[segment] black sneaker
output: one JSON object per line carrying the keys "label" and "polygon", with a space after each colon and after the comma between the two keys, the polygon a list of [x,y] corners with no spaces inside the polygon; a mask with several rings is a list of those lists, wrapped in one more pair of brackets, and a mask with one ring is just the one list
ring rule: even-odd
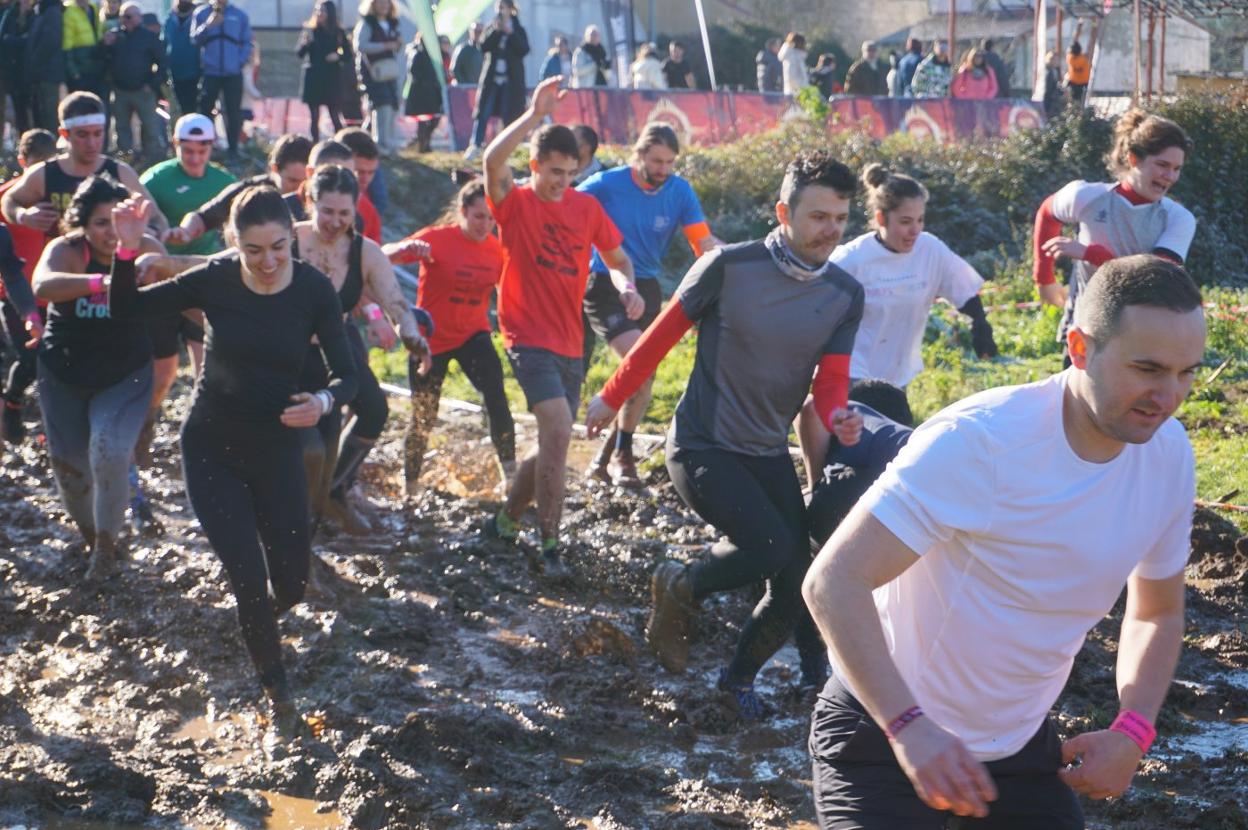
{"label": "black sneaker", "polygon": [[669,559],[659,565],[652,576],[652,611],[645,630],[647,642],[663,667],[672,673],[682,673],[687,666],[693,615],[696,609],[693,599],[686,565]]}
{"label": "black sneaker", "polygon": [[544,576],[551,579],[565,579],[570,578],[571,572],[562,560],[557,539],[548,539],[543,542],[540,558],[538,564]]}

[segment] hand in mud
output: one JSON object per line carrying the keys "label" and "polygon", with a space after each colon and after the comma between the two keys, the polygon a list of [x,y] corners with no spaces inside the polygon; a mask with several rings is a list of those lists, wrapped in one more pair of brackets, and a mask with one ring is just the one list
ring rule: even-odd
{"label": "hand in mud", "polygon": [[893,743],[894,753],[922,801],[934,809],[953,812],[957,815],[983,817],[988,815],[988,803],[998,798],[995,785],[985,766],[974,758],[962,742],[954,735],[925,716],[914,721],[898,734]]}
{"label": "hand in mud", "polygon": [[294,403],[282,412],[280,418],[282,425],[293,428],[314,427],[323,415],[322,402],[315,395],[305,392],[293,394],[290,398]]}
{"label": "hand in mud", "polygon": [[25,344],[25,348],[30,349],[37,348],[40,341],[43,335],[45,326],[42,319],[36,311],[26,318],[25,328],[29,335],[29,339]]}
{"label": "hand in mud", "polygon": [[1122,795],[1129,787],[1143,754],[1137,744],[1124,734],[1108,729],[1080,734],[1062,744],[1062,761],[1068,765],[1079,759],[1080,765],[1059,770],[1059,777],[1075,791],[1094,799],[1102,799]]}
{"label": "hand in mud", "polygon": [[405,347],[411,356],[419,361],[418,375],[427,376],[432,367],[432,355],[427,341],[421,334],[404,334],[403,341]]}
{"label": "hand in mud", "polygon": [[832,431],[841,445],[846,447],[856,445],[860,439],[863,425],[863,417],[857,412],[842,408],[832,412]]}
{"label": "hand in mud", "polygon": [[629,289],[619,293],[620,299],[628,319],[633,320],[639,319],[643,314],[645,310],[645,301],[635,289]]}
{"label": "hand in mud", "polygon": [[1045,241],[1041,246],[1045,253],[1054,258],[1059,258],[1063,256],[1073,259],[1082,260],[1088,247],[1070,237],[1058,236]]}
{"label": "hand in mud", "polygon": [[618,412],[607,404],[600,396],[595,396],[588,404],[585,424],[589,437],[593,438],[600,434],[602,430],[614,420]]}
{"label": "hand in mud", "polygon": [[386,351],[390,350],[396,345],[397,339],[393,326],[384,316],[379,316],[368,321],[368,330],[369,342]]}

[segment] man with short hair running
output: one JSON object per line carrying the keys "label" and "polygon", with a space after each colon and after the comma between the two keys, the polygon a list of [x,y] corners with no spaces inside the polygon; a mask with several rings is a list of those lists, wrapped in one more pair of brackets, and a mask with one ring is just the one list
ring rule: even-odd
{"label": "man with short hair running", "polygon": [[[0,198],[0,209],[6,221],[39,230],[52,237],[60,236],[59,221],[80,184],[93,174],[106,173],[136,194],[150,199],[150,195],[131,166],[103,154],[106,117],[104,103],[94,93],[79,91],[67,95],[58,105],[59,133],[69,144],[69,151],[32,167]],[[160,210],[153,210],[150,218],[154,232],[162,238],[168,230],[168,223]]]}
{"label": "man with short hair running", "polygon": [[[174,144],[176,157],[157,164],[145,171],[140,180],[151,194],[157,208],[176,226],[190,213],[238,180],[222,167],[210,164],[216,135],[213,121],[204,115],[194,113],[181,116],[174,126]],[[153,344],[154,385],[152,407],[136,450],[142,465],[151,441],[151,434],[161,406],[177,375],[179,338],[184,339],[191,358],[195,378],[199,377],[203,356],[203,339],[202,314],[196,311],[191,313],[197,320],[181,313],[149,318],[146,322]],[[220,235],[213,230],[185,244],[174,244],[172,233],[167,236],[167,250],[174,256],[208,256],[223,249]]]}
{"label": "man with short hair running", "polygon": [[[595,197],[624,237],[623,247],[633,264],[636,281],[634,288],[646,304],[641,317],[632,319],[625,311],[603,261],[595,252],[583,307],[591,330],[586,332],[585,360],[592,355],[594,333],[604,338],[614,352],[622,358],[657,316],[662,307],[662,289],[658,281],[662,259],[678,230],[682,230],[697,258],[720,244],[711,234],[693,187],[673,170],[680,148],[676,132],[667,125],[654,123],[647,126],[634,146],[632,164],[596,173],[576,189]],[[600,453],[587,470],[588,477],[635,489],[642,486],[632,448],[632,437],[648,406],[653,378],[648,378],[623,408]]]}
{"label": "man with short hair running", "polygon": [[503,509],[487,525],[487,531],[511,542],[518,539],[522,514],[536,496],[543,568],[550,577],[566,574],[559,552],[559,527],[566,484],[566,459],[583,378],[582,303],[588,278],[591,246],[599,251],[628,314],[639,317],[645,304],[633,288],[633,269],[619,233],[597,200],[570,188],[579,161],[576,137],[566,126],[551,124],[540,128],[529,140],[531,181],[516,187],[508,160],[523,138],[551,115],[566,91],[560,91],[561,75],[541,82],[525,115],[507,126],[488,147],[483,158],[487,204],[499,224],[505,264],[499,290],[498,319],[514,374],[538,422],[538,450],[520,463]]}
{"label": "man with short hair running", "polygon": [[362,232],[365,237],[380,245],[382,244],[382,226],[380,214],[367,193],[378,171],[381,154],[379,147],[372,135],[360,127],[344,127],[334,134],[333,139],[349,148],[353,156],[353,169],[359,185],[359,196],[356,207],[363,224]]}
{"label": "man with short hair running", "polygon": [[[788,165],[775,211],[780,225],[764,239],[723,247],[701,257],[687,273],[673,300],[641,337],[588,408],[586,424],[592,436],[610,421],[696,321],[700,326],[692,373],[668,434],[667,467],[676,490],[689,507],[726,537],[694,564],[666,560],[652,577],[653,610],[646,629],[647,642],[667,670],[682,673],[688,661],[690,624],[698,603],[707,596],[767,581],[767,591],[745,623],[731,662],[720,674],[718,687],[733,694],[743,718],[760,718],[764,707],[752,688],[755,675],[793,633],[802,616],[800,586],[810,561],[805,503],[787,444],[791,424],[811,390],[821,422],[844,446],[857,443],[862,417],[847,409],[850,355],[863,307],[863,287],[828,259],[842,236],[857,183],[850,169],[821,152],[801,155]],[[803,674],[822,674],[822,657],[817,648],[805,650],[817,664],[802,665]]]}
{"label": "man with short hair running", "polygon": [[[1190,389],[1203,357],[1206,331],[1199,290],[1181,266],[1149,254],[1112,259],[1084,286],[1067,339],[1072,367],[1043,381],[982,392],[943,410],[921,426],[819,553],[802,590],[830,650],[834,671],[814,711],[810,743],[819,826],[828,830],[938,829],[950,826],[950,813],[969,818],[958,827],[1063,830],[1085,826],[1075,791],[1096,799],[1123,794],[1155,735],[1154,723],[1173,676],[1183,639],[1185,583],[1195,489],[1193,452],[1182,425],[1171,417]],[[1127,594],[1117,653],[1118,714],[1110,727],[1061,741],[1048,713],[1061,692],[1088,631],[1114,607],[1126,583]]]}

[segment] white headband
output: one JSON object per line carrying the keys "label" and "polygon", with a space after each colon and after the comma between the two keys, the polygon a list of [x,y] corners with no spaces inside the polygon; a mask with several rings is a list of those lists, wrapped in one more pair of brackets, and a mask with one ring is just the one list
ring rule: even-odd
{"label": "white headband", "polygon": [[68,130],[78,127],[93,126],[98,125],[103,126],[106,122],[106,116],[102,113],[92,113],[73,117],[63,120],[61,127]]}

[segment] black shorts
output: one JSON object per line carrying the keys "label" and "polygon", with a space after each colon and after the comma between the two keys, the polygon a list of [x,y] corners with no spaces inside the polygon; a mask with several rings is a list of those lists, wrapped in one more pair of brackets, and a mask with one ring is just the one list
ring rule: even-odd
{"label": "black shorts", "polygon": [[940,830],[954,826],[968,830],[1081,830],[1085,825],[1077,795],[1056,775],[1061,765],[1061,743],[1054,723],[1048,718],[1023,748],[1014,755],[985,764],[997,787],[998,799],[990,803],[987,818],[962,818],[947,824],[952,814],[932,809],[922,802],[899,764],[887,737],[834,673],[820,695],[813,714],[809,749],[812,760],[815,804],[820,830]]}
{"label": "black shorts", "polygon": [[662,308],[662,290],[658,280],[651,278],[641,278],[636,280],[637,291],[645,302],[645,309],[640,319],[632,320],[627,317],[618,292],[607,273],[591,272],[583,304],[583,310],[594,332],[609,343],[617,337],[631,330],[643,331],[655,320]]}
{"label": "black shorts", "polygon": [[566,398],[574,420],[579,409],[583,370],[582,359],[560,355],[546,349],[517,345],[506,352],[513,371],[513,375],[523,391],[530,411],[538,404],[551,399]]}
{"label": "black shorts", "polygon": [[153,346],[153,358],[158,359],[168,358],[178,354],[180,346],[180,338],[190,342],[203,342],[204,332],[202,327],[180,313],[176,313],[147,319],[148,332]]}

